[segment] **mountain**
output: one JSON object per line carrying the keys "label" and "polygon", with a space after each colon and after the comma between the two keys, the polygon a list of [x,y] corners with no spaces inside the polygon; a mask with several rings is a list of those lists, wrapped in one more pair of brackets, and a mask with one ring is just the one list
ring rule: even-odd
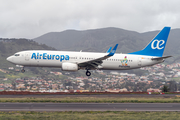
{"label": "mountain", "polygon": [[[159,31],[154,31],[142,33],[139,33],[134,31],[130,31],[118,28],[114,28],[110,27],[111,28],[107,28],[88,30],[82,31],[72,30],[68,30],[60,32],[51,32],[43,35],[34,39],[33,40],[39,43],[42,43],[55,48],[58,50],[65,50],[78,51],[82,50],[85,51],[106,52],[106,51],[110,46],[114,46],[117,42],[119,45],[117,51],[117,53],[127,53],[137,51],[143,49],[153,38]],[[180,35],[180,29],[172,29],[170,33],[167,45],[165,50],[164,55],[170,55],[174,57],[166,60],[170,62],[178,61],[180,58],[180,49],[178,49],[180,44],[180,39],[179,41]]]}
{"label": "mountain", "polygon": [[0,64],[0,68],[7,68],[7,66],[11,66],[13,65],[9,63],[6,59],[8,56],[12,55],[17,52],[25,50],[55,50],[55,49],[44,44],[39,44],[36,42],[32,40],[24,39],[8,39],[0,38],[0,62],[1,60]]}
{"label": "mountain", "polygon": [[54,32],[48,33],[37,38],[33,39],[35,41],[39,43],[42,43],[47,45],[52,46],[59,50],[73,50],[77,51],[81,50],[86,51],[95,51],[99,52],[106,51],[110,46],[114,46],[117,43],[119,43],[119,49],[118,47],[119,52],[124,51],[130,50],[126,47],[128,47],[126,43],[130,43],[132,49],[135,49],[136,46],[132,46],[133,42],[138,42],[135,40],[139,40],[140,39],[138,33],[137,32],[129,31],[117,28],[106,28],[102,29],[90,30],[83,31],[69,30],[61,32]]}

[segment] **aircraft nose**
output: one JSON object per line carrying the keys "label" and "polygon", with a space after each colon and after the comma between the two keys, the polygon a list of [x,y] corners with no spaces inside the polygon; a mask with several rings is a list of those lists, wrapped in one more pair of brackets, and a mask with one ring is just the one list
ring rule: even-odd
{"label": "aircraft nose", "polygon": [[6,60],[10,62],[13,62],[13,57],[11,56],[6,59]]}

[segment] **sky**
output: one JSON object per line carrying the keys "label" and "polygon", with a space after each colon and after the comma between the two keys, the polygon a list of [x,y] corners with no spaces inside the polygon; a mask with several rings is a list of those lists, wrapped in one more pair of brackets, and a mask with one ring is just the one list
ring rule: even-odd
{"label": "sky", "polygon": [[110,27],[122,28],[122,29],[140,32],[140,33],[150,31],[157,30],[161,30],[165,26],[169,26],[173,28],[180,28],[180,0],[0,0],[0,38],[23,38],[32,39],[40,36],[49,32],[60,32],[66,30],[72,29],[77,30],[83,30],[96,29]]}

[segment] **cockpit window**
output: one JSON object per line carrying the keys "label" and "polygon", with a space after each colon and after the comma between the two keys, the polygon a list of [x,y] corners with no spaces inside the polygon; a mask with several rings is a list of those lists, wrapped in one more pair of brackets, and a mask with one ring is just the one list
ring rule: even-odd
{"label": "cockpit window", "polygon": [[13,56],[20,56],[20,54],[16,54]]}

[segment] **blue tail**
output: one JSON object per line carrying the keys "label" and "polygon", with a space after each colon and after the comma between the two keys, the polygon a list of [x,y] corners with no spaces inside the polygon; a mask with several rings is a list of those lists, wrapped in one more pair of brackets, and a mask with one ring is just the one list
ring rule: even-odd
{"label": "blue tail", "polygon": [[143,55],[152,56],[162,57],[166,44],[170,30],[172,28],[168,27],[164,27],[152,41],[142,50],[136,52],[130,53],[127,54]]}

